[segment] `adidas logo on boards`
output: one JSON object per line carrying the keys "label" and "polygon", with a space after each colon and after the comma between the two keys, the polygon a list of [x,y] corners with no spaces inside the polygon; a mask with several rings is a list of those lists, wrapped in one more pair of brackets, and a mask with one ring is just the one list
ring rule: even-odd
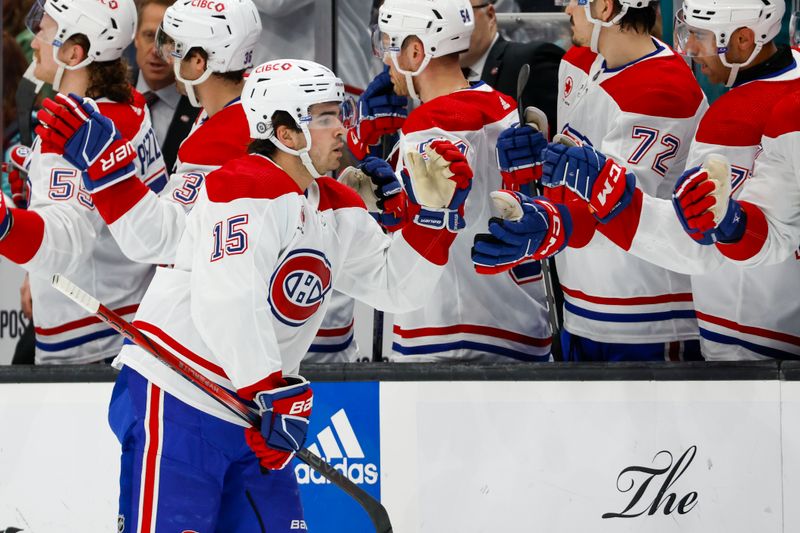
{"label": "adidas logo on boards", "polygon": [[[365,455],[344,409],[340,409],[331,418],[331,424],[317,434],[316,441],[308,446],[309,451],[321,457],[356,484],[375,485],[378,480],[378,469],[375,463],[365,462]],[[315,485],[330,484],[328,480],[305,464],[299,464],[294,468],[298,483],[302,485],[315,484]]]}

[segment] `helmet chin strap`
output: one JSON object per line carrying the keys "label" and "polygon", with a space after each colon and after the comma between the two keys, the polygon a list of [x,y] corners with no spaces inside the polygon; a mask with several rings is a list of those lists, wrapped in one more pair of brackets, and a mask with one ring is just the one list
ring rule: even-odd
{"label": "helmet chin strap", "polygon": [[194,86],[206,81],[211,75],[213,71],[207,67],[201,76],[195,80],[185,80],[180,74],[180,65],[181,61],[173,61],[173,68],[176,79],[184,85],[186,92],[192,106],[199,108],[203,106],[198,101]]}
{"label": "helmet chin strap", "polygon": [[307,126],[304,123],[300,128],[306,140],[306,146],[299,150],[292,149],[281,143],[273,133],[268,139],[281,151],[288,154],[298,156],[304,166],[314,179],[321,177],[321,175],[318,170],[314,166],[309,154],[311,143],[310,133]]}
{"label": "helmet chin strap", "polygon": [[760,51],[763,45],[758,42],[747,60],[741,63],[731,63],[727,61],[726,52],[720,53],[719,56],[723,65],[731,69],[727,80],[725,84],[726,87],[732,87],[735,82],[737,76],[740,69],[749,65]]}
{"label": "helmet chin strap", "polygon": [[413,78],[420,74],[429,64],[431,57],[426,54],[422,62],[416,71],[409,71],[401,68],[399,65],[397,52],[389,52],[395,68],[398,72],[404,76],[407,88],[410,98],[412,98],[414,105],[419,105],[421,101],[415,89],[413,82]]}
{"label": "helmet chin strap", "polygon": [[58,66],[52,85],[54,92],[59,92],[60,87],[64,74],[66,70],[76,70],[84,67],[88,65],[92,62],[91,58],[87,57],[82,61],[76,65],[70,66],[65,63],[58,58],[58,52],[61,48],[57,46],[53,46],[53,56],[54,60]]}
{"label": "helmet chin strap", "polygon": [[608,21],[602,21],[597,19],[592,16],[590,9],[591,0],[584,7],[587,19],[593,25],[590,43],[590,48],[594,53],[599,53],[598,47],[600,32],[602,27],[610,27],[618,23],[625,15],[628,9],[628,5],[622,5],[619,13],[610,20]]}

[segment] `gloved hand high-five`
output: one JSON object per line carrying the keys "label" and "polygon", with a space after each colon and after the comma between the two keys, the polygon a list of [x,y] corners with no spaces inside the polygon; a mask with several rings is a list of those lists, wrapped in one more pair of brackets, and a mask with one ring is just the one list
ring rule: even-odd
{"label": "gloved hand high-five", "polygon": [[408,218],[417,224],[435,229],[446,228],[450,231],[455,232],[465,227],[464,212],[464,204],[471,188],[473,173],[465,156],[451,141],[441,139],[425,144],[421,151],[409,151],[406,155],[407,168],[402,173],[409,204],[409,213]]}
{"label": "gloved hand high-five", "polygon": [[524,261],[531,259],[540,260],[554,255],[565,247],[572,231],[571,218],[568,210],[562,205],[553,203],[543,197],[530,198],[518,192],[502,190],[491,193],[493,201],[503,215],[502,219],[495,217],[489,220],[489,234],[476,234],[472,251],[472,259],[477,272],[483,274],[494,274],[503,272]]}
{"label": "gloved hand high-five", "polygon": [[26,209],[29,201],[29,189],[27,179],[24,174],[28,171],[25,167],[25,161],[30,153],[30,148],[20,144],[16,144],[9,149],[9,163],[3,163],[3,171],[6,175],[11,189],[13,203],[17,208]]}
{"label": "gloved hand high-five", "polygon": [[528,107],[525,111],[525,124],[516,125],[503,131],[498,138],[496,146],[497,163],[503,180],[503,189],[517,191],[527,195],[533,194],[535,181],[541,178],[542,172],[542,161],[541,152],[547,145],[547,140],[544,133],[548,129],[546,115],[535,107]]}
{"label": "gloved hand high-five", "polygon": [[600,222],[606,223],[631,203],[635,189],[635,175],[606,157],[589,145],[571,146],[557,142],[549,143],[542,153],[543,163],[542,183],[545,187],[554,188],[564,186],[588,203],[589,209]]}
{"label": "gloved hand high-five", "polygon": [[722,156],[713,155],[709,157],[703,165],[686,170],[677,181],[672,198],[673,205],[684,230],[699,243],[706,245],[718,242],[729,243],[738,241],[744,233],[746,226],[746,215],[740,204],[730,197],[731,192],[730,163]]}
{"label": "gloved hand high-five", "polygon": [[43,103],[43,109],[37,114],[40,124],[36,130],[44,142],[61,149],[65,158],[83,173],[84,186],[92,193],[111,186],[136,174],[133,162],[136,156],[135,150],[128,140],[123,139],[112,121],[98,112],[96,104],[89,98],[84,99],[74,94],[67,96],[57,94],[54,100],[46,99]]}
{"label": "gloved hand high-five", "polygon": [[407,196],[392,168],[385,160],[376,157],[368,156],[358,168],[370,178],[376,199],[376,205],[378,209],[378,222],[387,230],[392,232],[401,229],[407,221]]}
{"label": "gloved hand high-five", "polygon": [[301,449],[305,441],[313,402],[313,393],[307,380],[300,376],[284,375],[285,386],[261,392],[255,395],[262,417],[261,429],[245,428],[245,440],[258,458],[262,466],[268,469],[278,470],[284,468],[292,458],[295,452]]}
{"label": "gloved hand high-five", "polygon": [[358,100],[359,124],[348,132],[347,140],[350,150],[357,159],[362,160],[369,154],[370,147],[379,144],[383,135],[393,134],[401,128],[408,114],[407,106],[408,102],[407,98],[394,93],[387,66],[378,76],[372,80]]}

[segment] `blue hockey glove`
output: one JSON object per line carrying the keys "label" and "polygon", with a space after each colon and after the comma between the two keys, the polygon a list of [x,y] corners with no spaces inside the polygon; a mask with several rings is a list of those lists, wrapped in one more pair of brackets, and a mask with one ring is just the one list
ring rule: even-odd
{"label": "blue hockey glove", "polygon": [[350,130],[347,137],[349,146],[354,156],[360,160],[364,159],[369,152],[369,147],[379,143],[383,135],[393,134],[401,128],[408,114],[408,101],[406,97],[395,94],[387,66],[378,76],[372,80],[358,100],[358,111],[359,119],[358,126]]}
{"label": "blue hockey glove", "polygon": [[58,93],[54,100],[46,99],[43,103],[43,108],[37,115],[41,124],[37,129],[44,141],[63,149],[63,157],[82,172],[84,186],[92,193],[102,190],[135,175],[134,161],[136,154],[132,144],[122,137],[111,120],[99,113],[93,101],[71,94],[68,97]]}
{"label": "blue hockey glove", "polygon": [[588,145],[570,146],[559,143],[549,143],[542,153],[543,161],[543,169],[542,182],[545,187],[552,188],[564,186],[588,203],[589,210],[601,223],[606,223],[628,206],[633,198],[636,182],[634,173],[626,173],[626,169]]}
{"label": "blue hockey glove", "polygon": [[746,215],[739,203],[730,197],[730,187],[719,186],[719,182],[711,177],[707,169],[698,166],[686,170],[677,181],[672,198],[672,202],[677,215],[686,233],[700,244],[709,245],[717,242],[730,243],[739,241],[743,236],[746,226]]}
{"label": "blue hockey glove", "polygon": [[547,147],[547,141],[542,133],[529,124],[505,129],[498,138],[496,148],[497,161],[503,180],[503,188],[529,195],[533,193],[533,183],[542,177],[542,162],[541,153],[543,149]]}
{"label": "blue hockey glove", "polygon": [[283,469],[297,451],[302,448],[306,438],[313,401],[313,394],[309,382],[300,376],[283,375],[287,385],[256,394],[255,399],[261,412],[262,420],[260,431],[249,427],[245,431],[246,441],[264,467],[270,469]]}
{"label": "blue hockey glove", "polygon": [[524,261],[531,259],[540,260],[556,254],[566,246],[572,230],[570,212],[562,205],[553,203],[542,197],[530,198],[518,192],[504,190],[491,194],[496,205],[499,198],[509,207],[504,215],[511,218],[492,218],[489,222],[489,234],[476,234],[471,254],[476,272],[483,274],[496,274],[507,270]]}
{"label": "blue hockey glove", "polygon": [[372,181],[377,199],[376,203],[379,210],[378,221],[386,230],[391,232],[396,231],[403,227],[407,221],[407,197],[391,166],[384,160],[376,157],[368,156],[358,168]]}

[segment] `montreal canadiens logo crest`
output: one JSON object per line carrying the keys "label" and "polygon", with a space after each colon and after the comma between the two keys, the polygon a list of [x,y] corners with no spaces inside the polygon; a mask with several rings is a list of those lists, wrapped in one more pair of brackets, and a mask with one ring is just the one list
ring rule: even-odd
{"label": "montreal canadiens logo crest", "polygon": [[300,249],[290,253],[277,268],[270,281],[268,300],[272,311],[278,320],[290,326],[297,327],[303,325],[319,308],[331,287],[331,273],[330,264],[326,257],[319,251],[308,249]]}

